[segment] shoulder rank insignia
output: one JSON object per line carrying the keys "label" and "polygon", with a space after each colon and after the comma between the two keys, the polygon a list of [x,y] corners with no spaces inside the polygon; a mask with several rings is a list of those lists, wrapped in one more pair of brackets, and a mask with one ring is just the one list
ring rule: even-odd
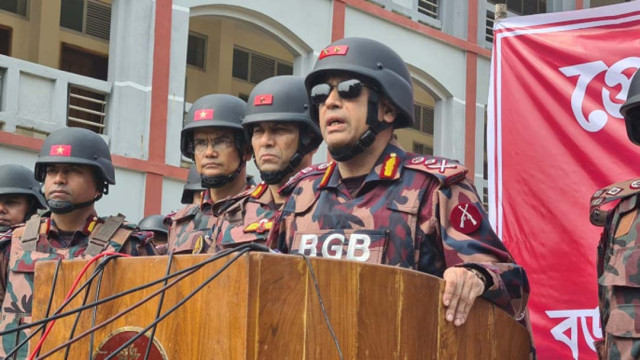
{"label": "shoulder rank insignia", "polygon": [[613,184],[601,189],[600,189],[593,194],[590,200],[590,220],[593,225],[600,226],[604,226],[608,213],[608,211],[600,209],[601,206],[610,202],[628,197],[635,194],[640,193],[640,179],[636,178]]}
{"label": "shoulder rank insignia", "polygon": [[396,153],[390,153],[385,159],[380,170],[379,178],[384,179],[394,179],[397,174],[399,166],[399,160]]}
{"label": "shoulder rank insignia", "polygon": [[305,168],[301,170],[295,175],[289,179],[287,183],[278,190],[279,194],[285,195],[289,193],[296,185],[299,181],[307,177],[314,175],[319,175],[324,173],[326,168],[330,166],[330,163],[320,163],[322,164],[315,165]]}
{"label": "shoulder rank insignia", "polygon": [[427,156],[409,156],[405,162],[404,167],[430,173],[438,179],[440,183],[446,186],[462,181],[466,176],[468,172],[468,169],[454,160],[439,157]]}
{"label": "shoulder rank insignia", "polygon": [[324,173],[321,181],[319,185],[320,190],[321,189],[325,187],[327,185],[336,166],[336,161],[332,161],[327,164],[329,165],[324,168]]}
{"label": "shoulder rank insignia", "polygon": [[263,181],[255,187],[251,193],[250,197],[255,199],[261,197],[264,193],[267,188],[268,188],[267,184]]}
{"label": "shoulder rank insignia", "polygon": [[253,232],[261,234],[272,229],[273,225],[273,221],[269,221],[268,219],[263,219],[258,222],[252,223],[245,227],[243,230],[246,233],[251,233]]}

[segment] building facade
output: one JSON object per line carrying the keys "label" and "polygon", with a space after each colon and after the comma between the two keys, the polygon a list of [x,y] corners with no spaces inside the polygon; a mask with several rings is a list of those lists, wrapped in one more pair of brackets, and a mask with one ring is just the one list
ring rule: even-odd
{"label": "building facade", "polygon": [[[413,78],[416,122],[413,128],[398,130],[396,135],[406,150],[458,159],[468,167],[479,190],[486,187],[485,152],[485,112],[488,96],[492,35],[495,1],[481,0],[227,0],[1,0],[0,6],[0,164],[16,162],[32,168],[44,137],[53,130],[66,126],[81,126],[100,133],[110,146],[116,167],[116,184],[96,206],[100,214],[123,213],[133,222],[148,214],[165,213],[180,207],[180,197],[189,162],[179,154],[179,136],[185,112],[194,100],[208,93],[225,93],[246,98],[255,84],[271,76],[285,74],[305,75],[311,70],[320,51],[333,40],[354,36],[374,38],[387,44],[399,53],[408,64]],[[508,16],[563,11],[618,3],[624,0],[508,0]],[[315,163],[327,159],[326,147],[322,146],[314,158]],[[257,171],[251,162],[248,170],[256,176]]]}

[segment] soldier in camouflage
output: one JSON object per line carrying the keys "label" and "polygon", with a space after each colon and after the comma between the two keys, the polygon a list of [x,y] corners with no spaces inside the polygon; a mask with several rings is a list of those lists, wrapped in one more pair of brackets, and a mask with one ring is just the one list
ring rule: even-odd
{"label": "soldier in camouflage", "polygon": [[10,230],[11,226],[23,223],[27,220],[40,209],[46,209],[46,204],[44,198],[40,192],[41,184],[35,180],[33,172],[24,166],[12,164],[0,165],[0,235]]}
{"label": "soldier in camouflage", "polygon": [[[640,307],[640,232],[640,216],[640,177],[608,186],[597,191],[591,198],[590,220],[595,225],[604,227],[598,247],[598,255],[597,266],[600,314],[602,327],[604,331],[604,339],[595,343],[600,359],[616,360],[621,359],[640,359],[640,316],[637,311]],[[627,99],[620,110],[625,119],[627,134],[632,143],[640,146],[640,71],[637,71],[630,83]],[[620,201],[609,211],[600,208],[605,204],[611,205],[611,201]]]}
{"label": "soldier in camouflage", "polygon": [[[32,308],[34,271],[37,261],[63,259],[90,258],[105,251],[126,253],[132,255],[155,255],[151,233],[136,232],[136,227],[125,224],[123,215],[113,216],[106,219],[97,217],[93,203],[108,193],[108,184],[115,184],[115,175],[108,146],[100,136],[88,130],[79,128],[64,128],[49,135],[43,145],[35,165],[35,180],[44,182],[44,192],[50,212],[40,215],[33,215],[26,223],[15,226],[0,238],[0,290],[1,310],[0,331],[5,331],[30,322]],[[1,336],[0,344],[0,358],[4,357],[29,334],[27,330]],[[22,346],[16,358],[26,358],[28,351],[27,346]]]}
{"label": "soldier in camouflage", "polygon": [[186,123],[181,133],[181,151],[184,156],[194,160],[197,171],[201,176],[202,198],[198,204],[193,204],[167,216],[165,222],[169,227],[168,252],[176,254],[183,253],[196,254],[216,250],[212,240],[220,215],[227,205],[229,198],[238,194],[249,188],[246,178],[246,162],[251,156],[241,125],[246,111],[246,103],[237,97],[223,94],[213,94],[204,96],[193,103],[187,115]]}
{"label": "soldier in camouflage", "polygon": [[458,326],[465,322],[471,307],[478,295],[488,299],[518,319],[524,317],[529,291],[528,280],[522,267],[517,265],[491,227],[473,185],[466,179],[467,169],[458,163],[444,158],[406,153],[393,138],[393,130],[413,125],[413,95],[412,82],[407,66],[393,50],[377,41],[361,38],[346,38],[333,43],[321,52],[314,68],[305,80],[312,102],[311,117],[319,126],[333,161],[306,169],[292,178],[282,190],[288,197],[283,208],[280,221],[269,237],[270,247],[275,242],[282,252],[352,260],[411,268],[443,278],[446,283],[442,301],[446,309],[446,320]]}
{"label": "soldier in camouflage", "polygon": [[273,219],[284,202],[284,198],[278,193],[278,189],[285,184],[288,178],[301,170],[310,166],[312,154],[323,140],[317,124],[312,121],[309,114],[309,102],[303,78],[296,76],[277,76],[262,81],[251,91],[246,115],[242,124],[247,138],[251,143],[255,162],[263,181],[255,187],[240,194],[233,199],[234,204],[229,206],[221,218],[221,222],[215,237],[218,249],[254,241],[264,242],[273,224]]}
{"label": "soldier in camouflage", "polygon": [[157,214],[147,216],[141,220],[138,224],[139,230],[144,231],[149,231],[153,233],[154,243],[156,249],[157,255],[166,255],[167,253],[168,228],[164,222],[165,216]]}

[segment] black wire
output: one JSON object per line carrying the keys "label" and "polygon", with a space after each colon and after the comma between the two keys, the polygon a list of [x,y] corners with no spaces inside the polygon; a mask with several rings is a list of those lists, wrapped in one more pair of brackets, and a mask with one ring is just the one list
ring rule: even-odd
{"label": "black wire", "polygon": [[332,337],[337,349],[339,357],[342,360],[343,356],[337,337],[335,334],[325,308],[323,300],[320,291],[313,267],[307,255],[302,254],[298,254],[306,260],[309,271],[313,282],[315,287],[316,292],[321,308],[323,314],[329,331]]}
{"label": "black wire", "polygon": [[[148,360],[148,357],[150,353],[154,338],[156,329],[155,324],[151,332],[145,353],[144,360]],[[161,314],[162,308],[165,292],[162,292],[160,296],[158,307],[155,318],[158,319]],[[169,252],[168,256],[169,258],[167,264],[167,268],[165,274],[169,275],[170,273],[174,255],[173,252]],[[168,280],[163,283],[166,287]]]}
{"label": "black wire", "polygon": [[[76,316],[76,318],[69,334],[69,339],[73,338],[74,335],[81,316],[83,312],[78,312]],[[89,296],[90,291],[91,287],[91,282],[86,290],[84,298],[81,305],[85,305]],[[63,358],[67,359],[68,357],[70,348],[67,348],[65,353],[65,357]],[[39,355],[40,350],[39,348],[37,356]],[[99,273],[101,274],[104,272],[102,271]]]}
{"label": "black wire", "polygon": [[[247,244],[238,247],[223,251],[200,263],[196,264],[175,272],[169,275],[139,286],[110,296],[100,300],[75,309],[46,318],[27,324],[22,325],[12,329],[0,332],[0,337],[14,332],[41,325],[57,319],[62,318],[107,302],[129,294],[152,286],[162,282],[167,278],[171,278],[176,277],[190,271],[195,270],[219,259],[233,252],[239,251],[242,249],[247,248],[252,244]],[[74,293],[71,298],[62,305],[65,306],[79,293],[86,284]]]}
{"label": "black wire", "polygon": [[[56,266],[53,277],[49,298],[46,311],[45,313],[45,317],[48,317],[50,314],[52,304],[57,281],[62,258],[58,258],[57,261]],[[46,328],[42,328],[41,335],[40,334],[41,338],[44,334]]]}
{"label": "black wire", "polygon": [[[270,251],[270,249],[263,245],[251,243],[223,251],[200,263],[189,267],[172,274],[133,289],[131,289],[96,302],[52,317],[49,320],[55,319],[69,315],[106,302],[128,294],[154,285],[162,281],[166,278],[171,278],[189,271],[189,273],[182,277],[155,291],[155,293],[142,299],[140,305],[161,293],[206,265],[223,257],[230,253],[243,251],[242,253],[252,250],[259,251]],[[62,344],[37,359],[40,359],[49,356],[65,347],[70,345],[87,335],[87,333],[96,329],[89,329],[71,341]],[[103,326],[134,309],[127,309],[125,312],[117,313],[115,318],[110,319],[97,326]]]}
{"label": "black wire", "polygon": [[123,350],[143,335],[151,328],[156,326],[161,321],[180,307],[188,300],[195,295],[223,272],[234,262],[245,253],[251,251],[251,248],[246,248],[241,251],[235,257],[231,259],[210,277],[202,283],[184,298],[164,313],[136,335],[123,344],[104,359],[109,360],[118,355]]}
{"label": "black wire", "polygon": [[[12,329],[0,332],[0,337],[17,331],[22,331],[22,330],[37,326],[41,326],[34,331],[24,340],[8,353],[6,357],[7,358],[17,353],[18,350],[23,346],[40,331],[46,328],[49,321],[58,319],[63,316],[54,315],[33,323],[25,324]],[[94,271],[94,274],[66,301],[53,313],[57,314],[81,292],[98,273]],[[106,265],[107,261],[120,256],[121,255],[113,255],[106,258],[104,262],[99,265],[96,269],[97,270],[102,264]]]}
{"label": "black wire", "polygon": [[[96,286],[96,290],[95,301],[99,300],[99,295],[101,287],[104,271],[102,271],[99,276],[97,285]],[[95,335],[96,334],[92,333],[90,338],[89,345],[89,359],[92,360],[93,358],[93,348]],[[98,306],[94,307],[92,312],[91,327],[94,327],[95,325],[97,314],[97,307]]]}

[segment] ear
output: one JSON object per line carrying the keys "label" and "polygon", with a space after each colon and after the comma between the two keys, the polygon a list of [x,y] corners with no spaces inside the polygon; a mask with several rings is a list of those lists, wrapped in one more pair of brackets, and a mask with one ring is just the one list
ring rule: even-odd
{"label": "ear", "polygon": [[248,146],[246,147],[245,147],[242,158],[242,160],[246,162],[251,160],[252,156],[253,152],[252,154],[251,148],[252,147]]}
{"label": "ear", "polygon": [[393,123],[397,116],[398,112],[394,105],[389,102],[387,98],[382,98],[379,103],[379,116],[380,120],[389,123]]}

